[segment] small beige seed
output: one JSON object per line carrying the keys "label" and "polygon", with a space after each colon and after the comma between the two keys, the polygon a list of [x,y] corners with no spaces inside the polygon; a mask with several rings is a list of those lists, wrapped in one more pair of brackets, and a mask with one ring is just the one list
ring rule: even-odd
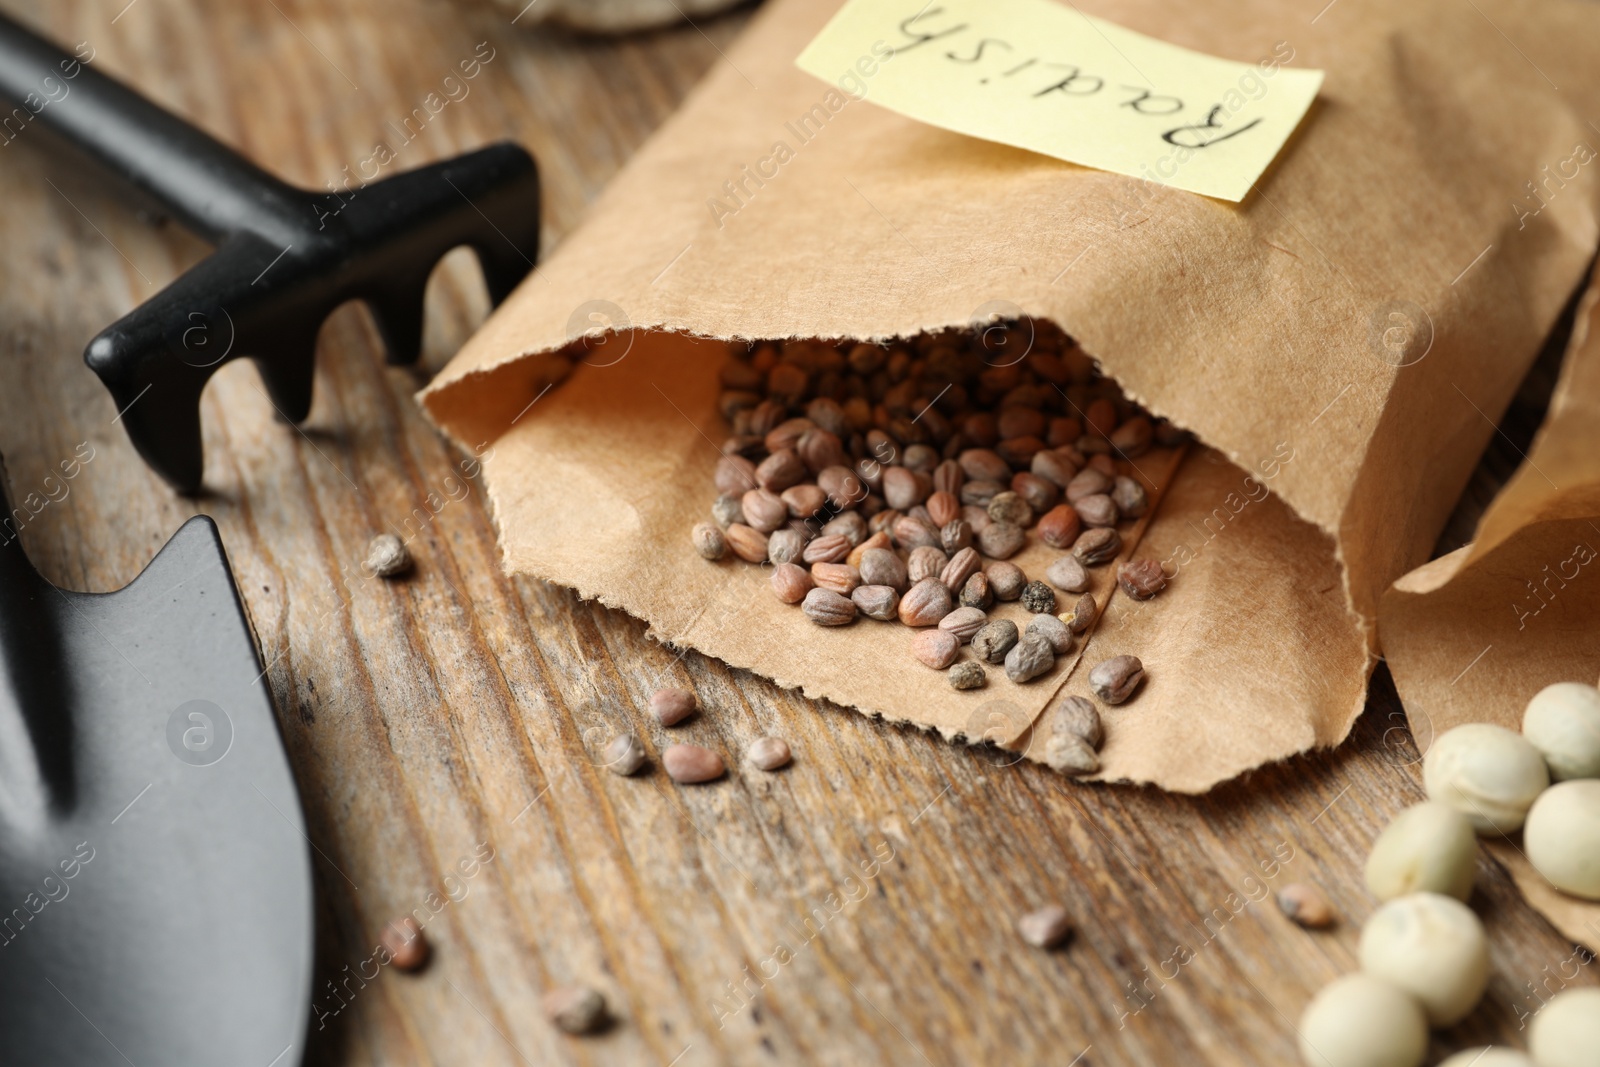
{"label": "small beige seed", "polygon": [[855,620],[858,610],[856,604],[850,599],[831,590],[820,588],[814,588],[807,594],[802,602],[802,610],[811,621],[820,626],[831,627],[847,625]]}
{"label": "small beige seed", "polygon": [[576,987],[556,989],[547,992],[542,999],[542,1007],[548,1019],[566,1033],[580,1035],[592,1033],[602,1028],[607,1020],[607,1008],[603,996],[591,987]]}
{"label": "small beige seed", "polygon": [[981,665],[975,662],[968,661],[954,665],[948,673],[948,678],[952,688],[959,690],[968,690],[982,688],[986,683],[986,675]]}
{"label": "small beige seed", "polygon": [[889,586],[898,591],[904,591],[910,584],[906,564],[893,551],[886,548],[871,548],[861,554],[858,566],[863,584]]}
{"label": "small beige seed", "polygon": [[764,736],[751,743],[746,752],[746,758],[751,764],[764,771],[774,771],[788,764],[792,757],[790,747],[783,739],[772,736]]}
{"label": "small beige seed", "polygon": [[982,561],[977,551],[969,547],[957,551],[940,572],[939,579],[951,590],[961,590],[970,577],[981,570]]}
{"label": "small beige seed", "polygon": [[1037,948],[1050,949],[1062,944],[1072,933],[1073,927],[1069,914],[1061,906],[1051,905],[1026,914],[1017,920],[1017,931],[1025,942]]}
{"label": "small beige seed", "polygon": [[911,627],[927,627],[934,626],[953,610],[954,604],[949,590],[936,578],[927,578],[912,586],[900,600],[898,614],[901,622]]}
{"label": "small beige seed", "polygon": [[811,573],[795,563],[784,562],[778,564],[774,569],[769,580],[770,585],[778,599],[787,604],[800,604],[815,585]]}
{"label": "small beige seed", "polygon": [[712,750],[692,744],[673,744],[663,751],[661,756],[662,764],[670,777],[677,782],[688,784],[708,782],[721,776],[726,771],[722,757]]}
{"label": "small beige seed", "polygon": [[727,529],[725,535],[729,546],[738,557],[750,563],[759,563],[767,560],[768,546],[768,539],[767,535],[743,523],[733,523]]}
{"label": "small beige seed", "polygon": [[384,952],[389,956],[391,965],[402,971],[413,972],[420,970],[427,962],[431,954],[430,947],[421,927],[412,916],[406,915],[386,925],[380,935],[379,943]]}
{"label": "small beige seed", "polygon": [[1130,655],[1120,655],[1104,661],[1091,670],[1088,680],[1092,692],[1105,703],[1113,705],[1121,704],[1130,698],[1143,680],[1144,674],[1142,663],[1138,658]]}
{"label": "small beige seed", "polygon": [[1108,494],[1092,494],[1075,501],[1073,506],[1085,527],[1091,528],[1115,526],[1119,519],[1118,509]]}
{"label": "small beige seed", "polygon": [[1046,571],[1046,579],[1057,588],[1067,592],[1083,593],[1089,589],[1092,582],[1087,570],[1079,560],[1070,555],[1061,557],[1050,564]]}
{"label": "small beige seed", "polygon": [[1028,579],[1022,570],[1014,564],[1002,562],[996,562],[985,568],[991,591],[996,600],[1005,602],[1017,600],[1028,583]]}
{"label": "small beige seed", "polygon": [[698,554],[703,558],[710,561],[721,560],[727,554],[728,548],[725,536],[721,528],[713,523],[703,522],[695,525],[692,531],[692,540]]}
{"label": "small beige seed", "polygon": [[1319,888],[1310,883],[1298,882],[1286,886],[1277,893],[1277,904],[1287,917],[1303,927],[1321,929],[1332,925],[1336,918],[1333,907]]}
{"label": "small beige seed", "polygon": [[914,584],[925,579],[939,577],[949,562],[942,549],[931,546],[920,546],[910,552],[907,562],[907,571],[910,583]]}
{"label": "small beige seed", "polygon": [[399,576],[411,568],[412,560],[405,544],[396,535],[385,533],[373,538],[368,546],[365,565],[375,576],[387,578]]}
{"label": "small beige seed", "polygon": [[852,591],[850,597],[861,613],[871,618],[882,621],[894,621],[897,617],[899,594],[894,588],[884,585],[862,585]]}
{"label": "small beige seed", "polygon": [[1103,725],[1097,709],[1091,701],[1081,696],[1068,696],[1057,709],[1053,722],[1053,732],[1069,734],[1079,737],[1097,751],[1103,741]]}
{"label": "small beige seed", "polygon": [[817,587],[831,590],[843,596],[848,596],[862,583],[857,569],[845,563],[819,563],[812,564],[811,575]]}
{"label": "small beige seed", "polygon": [[1025,630],[1025,634],[1035,634],[1047,640],[1057,655],[1069,652],[1073,644],[1073,636],[1066,624],[1053,614],[1040,613],[1035,615],[1029,622]]}
{"label": "small beige seed", "polygon": [[794,563],[801,559],[806,540],[800,531],[790,528],[785,528],[774,532],[767,540],[767,556],[773,564]]}
{"label": "small beige seed", "polygon": [[646,752],[640,740],[629,732],[617,736],[605,747],[603,754],[603,767],[620,776],[628,776],[637,772],[646,762]]}
{"label": "small beige seed", "polygon": [[1066,620],[1069,627],[1075,635],[1085,633],[1092,625],[1098,612],[1098,607],[1094,597],[1091,593],[1084,593],[1075,603],[1070,617]]}
{"label": "small beige seed", "polygon": [[1004,662],[1006,674],[1010,680],[1016,683],[1024,683],[1049,672],[1055,666],[1055,654],[1049,641],[1037,633],[1022,636],[1007,653]]}
{"label": "small beige seed", "polygon": [[991,620],[973,635],[971,642],[973,652],[979,659],[996,664],[1003,663],[1007,654],[1018,642],[1020,634],[1015,623],[1007,619]]}
{"label": "small beige seed", "polygon": [[957,607],[939,621],[938,629],[953,634],[963,644],[969,642],[974,634],[988,621],[986,613],[980,609],[972,607]]}
{"label": "small beige seed", "polygon": [[648,702],[648,709],[661,725],[667,727],[676,725],[695,712],[698,706],[696,696],[692,691],[681,688],[664,688],[653,693]]}
{"label": "small beige seed", "polygon": [[933,629],[920,631],[912,640],[912,654],[925,665],[936,670],[942,670],[950,666],[959,654],[961,641],[953,634],[941,629]]}
{"label": "small beige seed", "polygon": [[994,521],[977,536],[978,546],[984,555],[997,560],[1007,559],[1017,554],[1026,545],[1026,536],[1022,526],[1002,521]]}
{"label": "small beige seed", "polygon": [[1068,733],[1055,733],[1046,739],[1042,751],[1044,761],[1053,769],[1059,772],[1075,775],[1093,774],[1099,770],[1099,761],[1093,747],[1081,737]]}

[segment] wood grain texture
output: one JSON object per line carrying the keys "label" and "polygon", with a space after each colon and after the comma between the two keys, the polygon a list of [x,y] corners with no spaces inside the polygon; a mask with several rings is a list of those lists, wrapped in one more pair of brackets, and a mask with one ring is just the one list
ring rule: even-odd
{"label": "wood grain texture", "polygon": [[[320,970],[312,1061],[323,1064],[1214,1064],[1295,1062],[1293,1021],[1322,982],[1353,967],[1358,924],[1374,909],[1359,873],[1367,846],[1394,812],[1421,796],[1415,748],[1382,672],[1368,712],[1347,745],[1260,771],[1200,799],[1075,784],[1008,755],[964,750],[801,699],[751,675],[652,643],[639,623],[553,588],[503,577],[482,492],[419,415],[410,396],[484,314],[484,296],[470,258],[453,254],[430,286],[424,368],[388,369],[366,312],[345,307],[322,331],[315,410],[300,429],[276,422],[252,367],[230,364],[204,398],[209,494],[195,502],[176,497],[134,456],[107,396],[78,357],[89,336],[206,254],[195,239],[143,216],[28,133],[0,151],[0,445],[15,500],[88,440],[96,458],[22,533],[31,556],[52,581],[106,591],[128,582],[187,515],[203,510],[219,522],[261,646],[316,850]],[[546,243],[570,234],[587,203],[737,35],[743,14],[612,43],[518,28],[493,7],[425,0],[203,4],[196,0],[66,0],[41,13],[9,0],[5,7],[65,42],[90,41],[96,62],[293,181],[319,186],[362,157],[482,40],[496,52],[467,99],[448,105],[398,157],[398,170],[511,136],[537,154],[545,181]],[[1495,1040],[1521,1046],[1518,1016],[1574,949],[1520,901],[1504,869],[1484,854],[1475,901],[1490,930],[1495,975],[1483,1008],[1435,1043],[1434,1053]],[[436,957],[420,976],[385,973],[337,1001],[322,986],[369,956],[386,921],[420,906],[483,841],[496,852],[427,926]],[[544,1021],[537,999],[549,986],[578,981],[603,989],[618,1019],[602,1036],[567,1038]],[[1263,895],[1296,879],[1322,884],[1344,919],[1325,935],[1298,930]],[[728,753],[733,772],[717,784],[677,787],[659,770],[659,749],[680,738]],[[1050,954],[1026,948],[1011,930],[1017,914],[1046,902],[1062,902],[1080,922],[1071,946]],[[408,538],[419,565],[409,581],[362,580],[356,569],[369,537],[388,529]],[[1480,471],[1455,536],[1504,477],[1537,415],[1537,397]],[[643,711],[649,692],[665,683],[694,687],[706,710],[671,732],[652,726]],[[653,755],[648,774],[621,780],[595,764],[599,748],[618,729],[636,729]],[[796,763],[772,775],[738,767],[738,753],[763,733],[789,738]]]}

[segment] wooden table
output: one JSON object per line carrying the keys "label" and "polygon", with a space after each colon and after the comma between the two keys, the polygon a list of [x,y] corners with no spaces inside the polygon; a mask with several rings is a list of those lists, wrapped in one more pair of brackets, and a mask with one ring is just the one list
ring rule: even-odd
{"label": "wooden table", "polygon": [[[387,972],[342,1002],[318,993],[312,1061],[331,1064],[967,1063],[1200,1064],[1295,1062],[1293,1022],[1319,985],[1353,967],[1358,924],[1374,908],[1359,874],[1367,847],[1389,817],[1421,796],[1414,749],[1385,674],[1355,735],[1344,747],[1266,769],[1196,800],[1142,789],[1093,787],[804,700],[749,674],[651,643],[638,622],[548,586],[503,577],[481,486],[456,480],[460,460],[422,420],[411,397],[481,318],[486,303],[470,257],[453,253],[430,287],[424,367],[390,370],[364,309],[343,308],[322,331],[315,411],[299,430],[276,421],[250,365],[228,365],[204,398],[209,491],[197,502],[176,497],[133,454],[109,398],[78,357],[89,336],[199,259],[207,249],[177,229],[146,218],[26,137],[2,150],[0,439],[14,498],[87,440],[94,460],[22,533],[29,552],[50,579],[78,589],[109,590],[130,580],[186,516],[203,510],[219,522],[261,646],[316,849],[320,988],[369,954],[385,922],[446,889],[445,875],[487,841],[495,852],[428,926],[436,958],[420,976]],[[613,43],[526,29],[493,7],[429,0],[209,4],[194,0],[65,0],[43,13],[12,0],[4,5],[65,42],[88,41],[100,65],[292,180],[319,187],[371,151],[482,41],[494,52],[466,99],[447,105],[399,155],[396,170],[511,136],[536,153],[544,176],[547,245],[569,233],[600,188],[741,30],[744,13]],[[641,712],[649,692],[666,683],[694,686],[708,710],[677,733],[733,754],[764,732],[787,736],[798,757],[782,774],[736,774],[714,786],[676,787],[658,770],[628,781],[596,767],[589,753],[621,722],[662,743]],[[1528,984],[1569,958],[1573,948],[1519,900],[1504,871],[1485,855],[1475,902],[1491,933],[1494,976],[1485,1004],[1434,1051],[1500,1039],[1516,1045]],[[1534,376],[1445,538],[1459,542],[1526,442],[1551,380],[1548,360]],[[540,993],[565,982],[603,989],[618,1019],[604,1035],[579,1039],[558,1034],[539,1012]],[[369,537],[413,521],[417,574],[401,584],[362,580],[355,571]],[[1332,933],[1306,933],[1281,916],[1269,894],[1295,879],[1320,883],[1345,918]],[[1021,911],[1060,901],[1080,922],[1070,947],[1045,953],[1023,946],[1011,927]]]}

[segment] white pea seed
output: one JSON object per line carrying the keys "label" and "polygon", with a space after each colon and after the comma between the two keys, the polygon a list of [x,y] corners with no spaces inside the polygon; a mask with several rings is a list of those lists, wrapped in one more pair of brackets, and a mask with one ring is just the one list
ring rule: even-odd
{"label": "white pea seed", "polygon": [[1542,754],[1520,734],[1492,724],[1475,723],[1458,726],[1437,737],[1424,758],[1424,779],[1429,799],[1449,804],[1466,815],[1478,833],[1509,833],[1519,828],[1535,798],[1549,785],[1549,775]]}
{"label": "white pea seed", "polygon": [[1529,1034],[1529,1051],[1538,1067],[1591,1067],[1600,1062],[1600,987],[1586,987],[1559,992],[1534,1015]]}
{"label": "white pea seed", "polygon": [[1466,902],[1473,887],[1477,850],[1474,827],[1467,817],[1449,805],[1429,800],[1402,811],[1377,838],[1369,855],[1365,870],[1366,887],[1383,902],[1415,892],[1442,893]]}
{"label": "white pea seed", "polygon": [[1073,928],[1070,916],[1066,910],[1058,905],[1050,905],[1024,915],[1019,918],[1016,925],[1019,934],[1027,943],[1036,947],[1049,949],[1060,945],[1071,935]]}
{"label": "white pea seed", "polygon": [[1464,1018],[1482,996],[1490,974],[1487,940],[1480,920],[1470,909],[1454,898],[1434,893],[1417,893],[1395,899],[1380,907],[1368,920],[1359,939],[1359,958],[1363,972],[1388,981],[1413,995],[1421,1005],[1430,1025],[1446,1027]]}
{"label": "white pea seed", "polygon": [[1530,809],[1523,833],[1524,849],[1530,862],[1551,884],[1564,892],[1590,900],[1600,900],[1600,779],[1579,779],[1559,783],[1543,792]]}
{"label": "white pea seed", "polygon": [[1340,977],[1319,991],[1302,1014],[1299,1025],[1301,1055],[1308,1067],[1418,1067],[1423,1062],[1428,1042],[1427,1026],[1422,1009],[1415,999],[1394,985],[1370,975],[1357,973]]}
{"label": "white pea seed", "polygon": [[387,578],[399,576],[411,568],[412,562],[407,546],[396,535],[386,533],[374,537],[369,544],[365,564],[375,576]]}
{"label": "white pea seed", "polygon": [[1600,689],[1580,683],[1569,682],[1550,685],[1534,696],[1527,706],[1522,723],[1523,736],[1545,757],[1552,779],[1557,781],[1585,778],[1600,778]]}
{"label": "white pea seed", "polygon": [[1535,1062],[1525,1052],[1504,1047],[1479,1047],[1459,1051],[1440,1063],[1438,1067],[1536,1067]]}
{"label": "white pea seed", "polygon": [[751,743],[746,752],[747,760],[762,771],[774,771],[788,764],[792,758],[790,747],[783,739],[771,736],[764,736]]}

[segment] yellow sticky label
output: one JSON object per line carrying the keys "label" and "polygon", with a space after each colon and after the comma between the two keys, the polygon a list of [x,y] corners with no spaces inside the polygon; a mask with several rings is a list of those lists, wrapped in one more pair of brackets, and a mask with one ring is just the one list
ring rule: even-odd
{"label": "yellow sticky label", "polygon": [[1294,50],[1284,42],[1252,63],[1222,60],[1137,33],[1052,0],[849,0],[797,59],[797,66],[853,95],[920,121],[968,135],[1230,201],[1240,201],[1285,144],[1314,99],[1324,76],[1321,71],[1285,67]]}

